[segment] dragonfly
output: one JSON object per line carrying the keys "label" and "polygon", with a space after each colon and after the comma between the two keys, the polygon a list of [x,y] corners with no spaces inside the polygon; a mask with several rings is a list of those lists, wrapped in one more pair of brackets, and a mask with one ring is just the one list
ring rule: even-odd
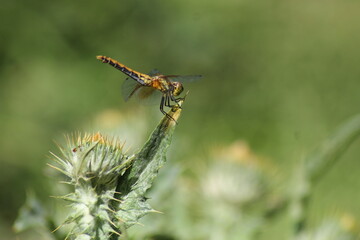
{"label": "dragonfly", "polygon": [[155,71],[150,74],[146,74],[138,72],[111,58],[104,56],[100,55],[96,57],[96,58],[104,63],[107,63],[115,68],[119,70],[123,73],[128,76],[128,77],[123,84],[123,97],[125,101],[136,95],[139,98],[144,99],[148,98],[156,93],[156,92],[161,93],[160,107],[160,111],[167,117],[172,120],[176,122],[164,109],[164,107],[168,107],[173,109],[175,107],[181,108],[179,102],[185,99],[179,96],[184,90],[182,82],[187,81],[194,81],[201,78],[201,75],[163,75]]}

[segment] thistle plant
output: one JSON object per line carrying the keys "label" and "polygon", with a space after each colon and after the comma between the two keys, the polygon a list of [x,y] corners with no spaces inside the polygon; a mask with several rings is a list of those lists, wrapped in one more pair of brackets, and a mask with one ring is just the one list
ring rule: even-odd
{"label": "thistle plant", "polygon": [[[109,139],[99,133],[80,135],[68,137],[66,147],[60,147],[60,155],[51,154],[55,162],[48,165],[62,173],[66,180],[62,182],[71,186],[72,192],[58,198],[68,201],[72,212],[59,227],[51,230],[56,233],[58,229],[65,225],[69,225],[70,229],[66,236],[54,235],[57,239],[74,239],[78,240],[99,239],[126,239],[126,229],[139,222],[140,218],[151,212],[157,212],[147,203],[146,192],[150,188],[160,169],[166,161],[166,152],[171,141],[172,135],[181,111],[180,107],[175,107],[167,113],[173,118],[164,117],[139,152],[129,155],[123,151],[123,146],[118,141]],[[24,207],[20,210],[20,215],[14,226],[20,230],[31,224],[29,220],[32,205],[28,203],[28,208]],[[44,225],[51,226],[45,222],[54,221],[43,213],[42,216]]]}
{"label": "thistle plant", "polygon": [[117,212],[112,209],[113,201],[117,200],[115,196],[118,177],[123,176],[125,172],[130,166],[134,158],[128,158],[122,152],[122,148],[118,143],[110,141],[99,134],[82,136],[75,139],[68,139],[68,144],[66,148],[61,148],[62,158],[53,154],[55,160],[60,167],[51,166],[65,175],[67,179],[66,183],[73,186],[74,191],[66,196],[58,197],[70,202],[71,207],[73,211],[70,216],[66,219],[65,223],[74,223],[73,227],[69,233],[76,239],[91,239],[95,236],[100,239],[106,239],[110,233],[120,234],[119,227],[116,223],[116,218],[120,219]]}
{"label": "thistle plant", "polygon": [[[265,236],[264,230],[278,218],[288,219],[288,239],[298,240],[319,239],[333,239],[356,240],[359,235],[359,224],[349,216],[342,221],[327,219],[317,228],[310,228],[308,223],[309,213],[309,203],[313,195],[315,186],[340,158],[341,154],[360,136],[360,115],[357,115],[344,124],[317,149],[306,157],[297,168],[296,174],[292,174],[290,183],[291,191],[284,192],[276,188],[277,182],[265,162],[244,145],[239,142],[217,154],[211,155],[208,165],[201,168],[203,176],[197,186],[201,191],[195,192],[189,185],[190,180],[183,177],[164,202],[162,198],[162,209],[169,213],[154,220],[150,218],[151,224],[147,224],[151,231],[143,232],[142,227],[137,230],[135,239],[259,239]],[[49,229],[54,239],[74,239],[78,240],[89,239],[127,239],[127,229],[141,222],[141,218],[149,213],[158,212],[148,204],[146,195],[159,171],[166,161],[166,152],[172,137],[176,122],[165,116],[139,151],[133,154],[128,154],[119,142],[108,138],[99,133],[78,135],[68,138],[67,145],[60,148],[61,155],[52,154],[54,161],[50,165],[64,176],[64,182],[72,189],[71,193],[56,198],[69,202],[70,214],[60,222],[55,214],[49,212],[50,207],[46,206],[30,192],[28,200],[20,211],[18,219],[14,225],[18,231],[30,226],[41,227]],[[174,108],[169,113],[173,119],[178,120],[181,108]],[[163,182],[169,183],[169,174]],[[171,210],[175,215],[171,216]]]}

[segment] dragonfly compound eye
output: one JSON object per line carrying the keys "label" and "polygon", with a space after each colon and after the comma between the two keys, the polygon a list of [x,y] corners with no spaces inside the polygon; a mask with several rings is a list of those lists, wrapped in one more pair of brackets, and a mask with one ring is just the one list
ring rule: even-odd
{"label": "dragonfly compound eye", "polygon": [[174,96],[178,96],[183,91],[183,87],[181,83],[179,82],[173,82],[174,90],[173,89],[173,94]]}

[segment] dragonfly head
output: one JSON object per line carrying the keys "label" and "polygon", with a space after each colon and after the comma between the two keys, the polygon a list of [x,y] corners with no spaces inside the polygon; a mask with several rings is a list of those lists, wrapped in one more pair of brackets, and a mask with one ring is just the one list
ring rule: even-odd
{"label": "dragonfly head", "polygon": [[172,82],[173,88],[174,86],[173,91],[173,95],[176,96],[177,96],[184,90],[182,84],[179,82]]}

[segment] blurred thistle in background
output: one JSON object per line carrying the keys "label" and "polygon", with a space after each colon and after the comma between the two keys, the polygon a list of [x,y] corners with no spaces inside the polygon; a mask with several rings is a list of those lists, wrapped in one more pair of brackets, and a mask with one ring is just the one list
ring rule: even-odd
{"label": "blurred thistle in background", "polygon": [[[210,1],[104,1],[100,2],[70,1],[53,2],[16,0],[3,2],[0,9],[0,125],[2,137],[0,141],[0,189],[0,232],[4,239],[15,239],[11,228],[20,207],[25,201],[25,192],[30,189],[43,200],[48,202],[53,183],[45,166],[47,151],[56,149],[53,141],[63,142],[62,134],[76,131],[97,132],[116,137],[126,142],[125,148],[138,149],[161,117],[157,106],[142,106],[136,102],[125,104],[119,92],[125,76],[102,66],[94,57],[99,54],[109,55],[144,73],[156,68],[165,74],[202,74],[205,78],[200,82],[185,85],[185,90],[190,90],[181,119],[169,151],[169,161],[150,196],[162,204],[151,204],[164,214],[147,216],[144,220],[145,227],[137,226],[132,232],[142,237],[165,235],[188,239],[198,233],[198,239],[203,239],[210,226],[221,237],[232,232],[215,226],[220,218],[230,225],[236,214],[240,217],[239,223],[249,226],[249,233],[268,239],[283,239],[292,235],[284,230],[289,221],[285,218],[274,218],[265,235],[257,232],[263,218],[255,214],[272,202],[276,205],[282,201],[278,197],[301,160],[348,118],[359,113],[360,60],[359,2],[334,0],[329,2],[311,1],[294,2],[282,0],[256,1],[240,0]],[[308,226],[319,233],[333,227],[332,218],[356,232],[360,215],[359,202],[360,198],[359,187],[360,149],[357,139],[341,157],[341,161],[332,167],[312,189],[313,194],[308,206]],[[232,147],[241,138],[253,156],[263,156],[253,163],[223,160],[229,158],[213,152],[214,146],[221,146],[231,152]],[[169,189],[173,190],[173,199],[165,193]],[[20,239],[31,239],[30,235],[19,235]],[[219,182],[228,187],[219,188]],[[213,217],[220,212],[219,219]]]}

